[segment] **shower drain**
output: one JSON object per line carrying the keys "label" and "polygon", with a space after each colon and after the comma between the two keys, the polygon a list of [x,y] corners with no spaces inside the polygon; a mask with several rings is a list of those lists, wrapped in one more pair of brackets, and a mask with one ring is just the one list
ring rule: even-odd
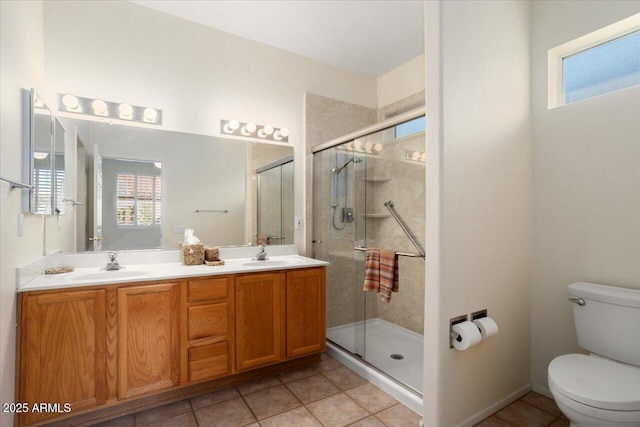
{"label": "shower drain", "polygon": [[396,360],[400,360],[404,359],[404,356],[400,354],[395,354],[395,353],[390,355],[391,358]]}

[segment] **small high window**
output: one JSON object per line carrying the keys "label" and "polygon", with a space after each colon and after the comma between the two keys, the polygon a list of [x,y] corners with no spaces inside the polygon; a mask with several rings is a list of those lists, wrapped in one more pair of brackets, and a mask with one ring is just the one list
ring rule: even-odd
{"label": "small high window", "polygon": [[417,133],[425,131],[426,127],[426,120],[425,115],[417,118],[400,124],[395,127],[395,138],[400,138]]}
{"label": "small high window", "polygon": [[549,51],[549,109],[638,85],[640,85],[640,13],[631,17],[559,46]]}

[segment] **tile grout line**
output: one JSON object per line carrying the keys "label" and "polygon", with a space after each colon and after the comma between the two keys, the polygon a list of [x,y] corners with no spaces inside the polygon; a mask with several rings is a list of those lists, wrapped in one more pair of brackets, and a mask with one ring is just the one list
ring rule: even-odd
{"label": "tile grout line", "polygon": [[239,387],[234,387],[240,396],[240,397],[245,405],[249,410],[252,415],[255,419],[258,424],[261,425],[260,421],[245,399],[245,396],[243,395],[242,394],[238,388]]}
{"label": "tile grout line", "polygon": [[[269,416],[269,417],[264,418],[265,420],[285,413],[292,410],[296,409],[300,407],[304,407],[305,405],[292,392],[290,392],[286,385],[281,383],[282,384],[262,390],[260,391],[265,391],[280,386],[284,386],[287,391],[292,395],[301,406],[294,408],[282,411]],[[245,403],[256,419],[259,424],[262,425],[261,420],[256,415],[250,407],[244,398],[244,396],[242,396]],[[252,394],[259,393],[257,392],[253,393],[250,394]]]}
{"label": "tile grout line", "polygon": [[194,409],[193,406],[192,402],[190,397],[188,400],[190,408],[191,408],[191,412],[195,421],[197,427],[200,427],[199,422]]}

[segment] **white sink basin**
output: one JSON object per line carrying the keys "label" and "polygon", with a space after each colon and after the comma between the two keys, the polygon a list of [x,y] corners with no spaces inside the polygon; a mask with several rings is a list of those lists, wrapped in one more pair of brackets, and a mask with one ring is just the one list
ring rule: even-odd
{"label": "white sink basin", "polygon": [[82,274],[75,276],[70,277],[71,280],[91,280],[114,279],[119,279],[124,278],[135,277],[150,274],[146,271],[134,270],[119,270],[105,271],[107,270],[95,273]]}
{"label": "white sink basin", "polygon": [[271,267],[288,266],[300,263],[298,260],[270,260],[269,259],[262,261],[255,261],[245,262],[241,265],[252,267]]}

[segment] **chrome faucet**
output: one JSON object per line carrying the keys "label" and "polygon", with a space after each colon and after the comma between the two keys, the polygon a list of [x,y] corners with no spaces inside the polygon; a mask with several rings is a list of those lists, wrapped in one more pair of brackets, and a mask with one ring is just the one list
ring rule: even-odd
{"label": "chrome faucet", "polygon": [[109,261],[104,269],[108,271],[115,270],[120,270],[120,266],[117,260],[117,253],[115,252],[109,252]]}
{"label": "chrome faucet", "polygon": [[263,261],[266,260],[267,255],[264,244],[263,246],[262,244],[259,251],[256,255],[255,259],[259,261]]}

